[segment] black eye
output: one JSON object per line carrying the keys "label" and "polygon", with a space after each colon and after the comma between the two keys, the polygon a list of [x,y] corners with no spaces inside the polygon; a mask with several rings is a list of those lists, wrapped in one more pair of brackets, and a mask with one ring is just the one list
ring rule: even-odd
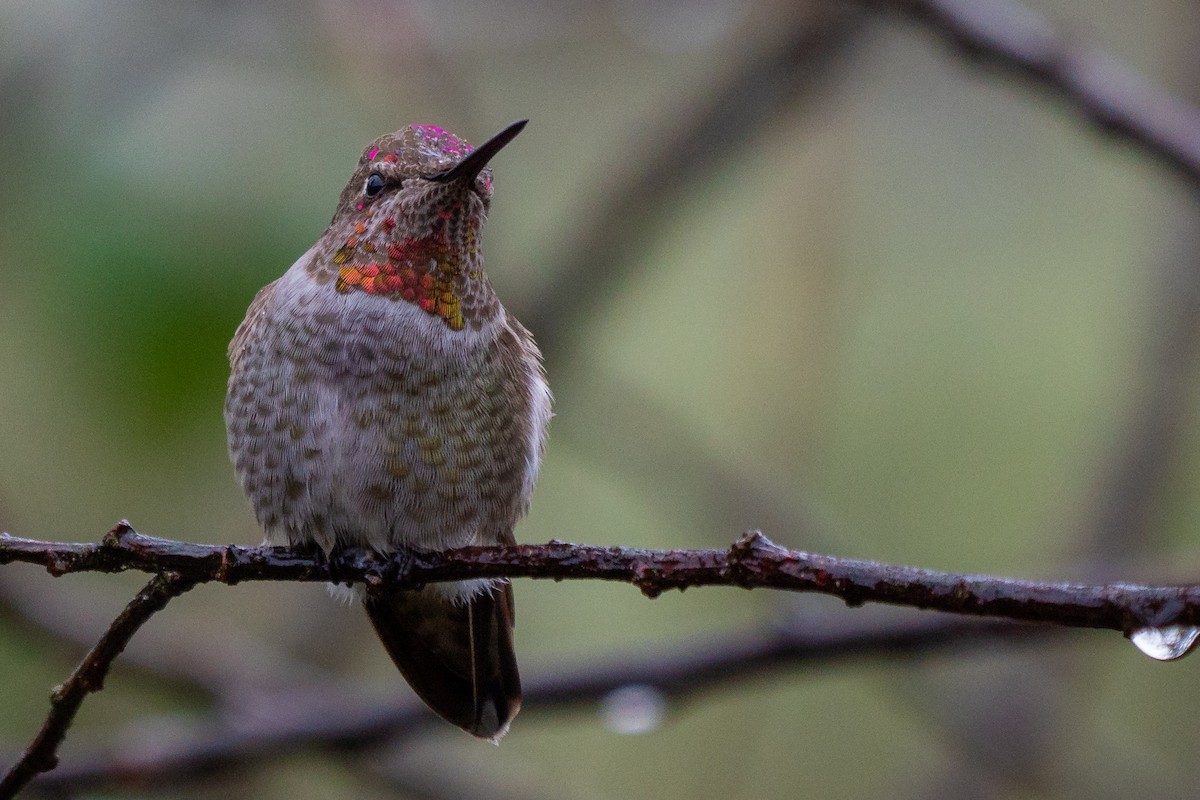
{"label": "black eye", "polygon": [[383,177],[377,173],[373,173],[368,178],[365,185],[365,196],[372,199],[381,193],[385,186],[385,181]]}

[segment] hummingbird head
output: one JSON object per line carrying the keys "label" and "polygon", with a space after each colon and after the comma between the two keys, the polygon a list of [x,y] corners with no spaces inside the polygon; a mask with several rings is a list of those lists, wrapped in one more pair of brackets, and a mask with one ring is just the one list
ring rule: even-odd
{"label": "hummingbird head", "polygon": [[363,292],[393,301],[413,303],[427,313],[440,317],[451,330],[479,327],[497,311],[484,275],[479,240],[492,195],[492,176],[488,161],[523,130],[526,119],[513,123],[476,149],[440,127],[416,124],[377,138],[364,151],[353,175],[343,192],[326,236],[326,248],[310,265],[310,271],[319,282],[332,282],[337,293]]}

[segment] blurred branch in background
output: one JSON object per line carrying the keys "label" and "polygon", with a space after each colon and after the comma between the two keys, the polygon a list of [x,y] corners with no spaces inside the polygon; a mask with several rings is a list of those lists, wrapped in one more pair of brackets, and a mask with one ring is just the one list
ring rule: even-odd
{"label": "blurred branch in background", "polygon": [[[1191,105],[1171,96],[1106,53],[1074,37],[1059,33],[1047,18],[1022,4],[1001,0],[980,3],[957,0],[920,0],[899,3],[877,2],[871,6],[896,9],[930,28],[968,58],[1041,86],[1076,108],[1095,129],[1122,139],[1175,172],[1195,190],[1200,188],[1200,113]],[[1176,247],[1158,270],[1155,327],[1137,378],[1136,400],[1123,427],[1111,438],[1109,463],[1100,470],[1087,515],[1079,521],[1081,536],[1074,539],[1088,575],[1109,576],[1145,544],[1168,470],[1179,453],[1191,386],[1188,368],[1198,349],[1196,315],[1200,305],[1200,272],[1193,256],[1195,247]],[[987,768],[952,778],[960,783],[946,793],[980,793],[987,777],[1018,782],[1037,772],[1045,736],[1053,735],[1052,719],[1063,692],[1003,692],[1004,675],[988,676],[974,686],[973,701],[942,710],[942,723],[965,751],[966,761]],[[1195,219],[1189,218],[1180,237],[1190,245],[1197,239]],[[1072,670],[1043,672],[1043,680],[1059,684]],[[991,735],[1000,730],[1010,730],[1008,737]]]}
{"label": "blurred branch in background", "polygon": [[657,224],[676,204],[673,200],[689,186],[700,185],[727,156],[753,145],[756,136],[775,119],[792,112],[802,101],[826,90],[863,27],[864,15],[853,8],[835,4],[810,10],[778,42],[738,64],[737,70],[703,103],[686,113],[683,122],[659,131],[635,130],[637,145],[623,150],[638,156],[609,193],[594,203],[596,208],[578,234],[564,244],[552,277],[521,317],[538,339],[549,363],[558,356],[556,349],[571,342],[570,330],[585,315],[612,295],[610,290],[624,280],[648,240],[657,232]]}
{"label": "blurred branch in background", "polygon": [[996,67],[1048,89],[1078,109],[1095,128],[1125,139],[1178,172],[1195,187],[1200,189],[1200,112],[1159,88],[1104,51],[1059,33],[1046,17],[1022,4],[1005,0],[864,0],[868,6],[896,10],[928,26],[934,33],[956,46],[963,56]]}
{"label": "blurred branch in background", "polygon": [[[863,15],[838,4],[814,12],[773,48],[747,60],[704,105],[696,109],[676,131],[638,137],[654,145],[628,149],[643,156],[608,195],[580,234],[564,245],[560,264],[526,313],[526,324],[542,340],[549,359],[556,357],[553,348],[570,340],[566,333],[592,305],[611,295],[607,288],[620,283],[633,261],[630,257],[655,228],[654,221],[672,207],[670,200],[688,185],[699,181],[728,154],[752,144],[755,134],[780,115],[790,112],[803,99],[824,90],[865,22]],[[1059,35],[1048,19],[1021,4],[997,0],[981,3],[954,0],[866,1],[866,6],[897,10],[927,25],[970,59],[996,66],[1048,88],[1081,111],[1097,129],[1119,136],[1180,173],[1194,186],[1200,189],[1200,112],[1173,97],[1104,52]]]}
{"label": "blurred branch in background", "polygon": [[1169,469],[1180,455],[1194,387],[1188,368],[1200,350],[1200,266],[1196,257],[1200,243],[1200,222],[1190,218],[1158,270],[1153,334],[1137,376],[1138,394],[1124,430],[1114,435],[1109,462],[1092,493],[1091,516],[1083,521],[1086,550],[1080,558],[1091,564],[1089,574],[1111,573],[1107,563],[1125,558],[1146,545],[1165,490]]}
{"label": "blurred branch in background", "polygon": [[[910,660],[950,650],[1005,644],[1019,645],[1062,633],[1051,627],[945,617],[822,626],[805,619],[755,633],[706,638],[703,644],[613,658],[610,664],[583,663],[565,664],[524,681],[523,713],[538,713],[596,705],[615,691],[633,686],[650,693],[682,702],[715,689],[725,690],[772,670],[841,663],[851,659]],[[84,754],[33,784],[47,793],[91,791],[130,783],[140,786],[173,785],[283,754],[299,747],[334,748],[341,752],[367,751],[438,723],[413,696],[398,701],[390,691],[385,697],[348,686],[339,691],[317,687],[262,696],[249,708],[232,708],[203,720],[177,725],[160,721],[144,721],[113,737],[99,752]]]}

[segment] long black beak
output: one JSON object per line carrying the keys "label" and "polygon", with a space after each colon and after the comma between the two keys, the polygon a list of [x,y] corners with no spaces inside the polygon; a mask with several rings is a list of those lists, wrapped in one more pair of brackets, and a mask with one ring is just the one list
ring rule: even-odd
{"label": "long black beak", "polygon": [[475,149],[456,165],[425,177],[432,182],[447,183],[461,181],[471,184],[492,158],[521,132],[528,122],[528,119],[516,121]]}

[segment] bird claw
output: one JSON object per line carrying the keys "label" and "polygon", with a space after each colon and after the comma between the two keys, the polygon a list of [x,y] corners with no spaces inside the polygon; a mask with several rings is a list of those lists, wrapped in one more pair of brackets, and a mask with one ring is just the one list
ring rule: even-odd
{"label": "bird claw", "polygon": [[403,586],[408,589],[407,584],[411,582],[409,578],[414,559],[412,552],[406,549],[401,549],[390,553],[387,559],[383,564],[382,575],[385,582],[392,585]]}
{"label": "bird claw", "polygon": [[318,562],[323,561],[328,570],[330,583],[349,586],[355,582],[364,579],[364,570],[369,572],[373,559],[370,552],[361,548],[336,544],[326,553],[321,551],[317,557]]}

